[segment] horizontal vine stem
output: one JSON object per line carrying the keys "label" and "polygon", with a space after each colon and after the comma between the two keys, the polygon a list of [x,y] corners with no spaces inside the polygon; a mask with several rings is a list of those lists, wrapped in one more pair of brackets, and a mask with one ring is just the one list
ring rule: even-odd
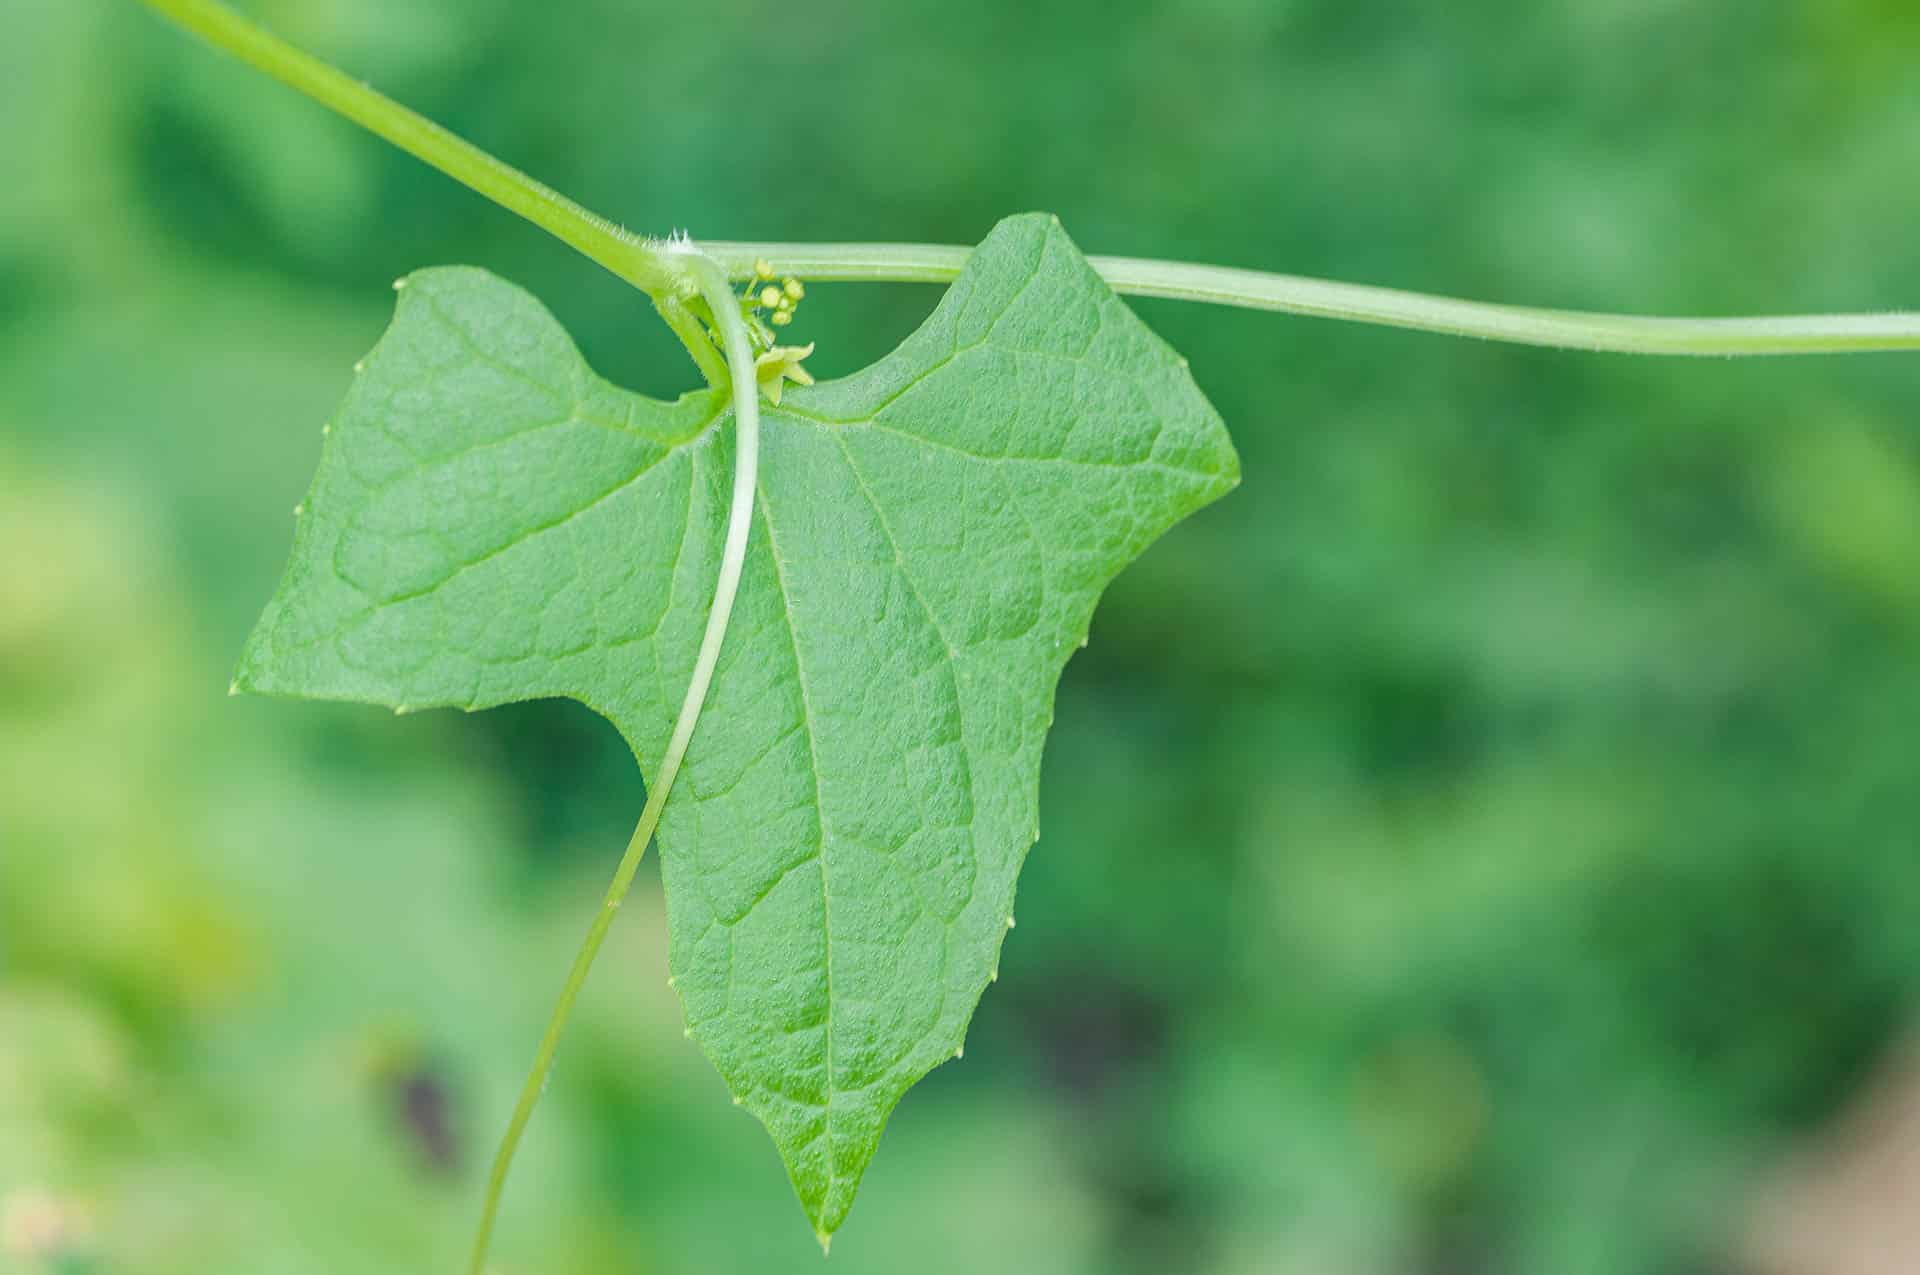
{"label": "horizontal vine stem", "polygon": [[[1115,292],[1360,322],[1540,346],[1620,353],[1710,356],[1773,355],[1920,350],[1920,312],[1733,318],[1666,318],[1534,308],[1472,301],[1294,275],[1124,257],[1092,256],[1089,261]],[[708,241],[701,247],[735,278],[750,277],[759,259],[812,281],[949,283],[957,276],[971,250],[961,246],[872,243],[828,244]]]}
{"label": "horizontal vine stem", "polygon": [[[1920,315],[1912,312],[1733,318],[1664,318],[1510,306],[1245,269],[1120,257],[1092,257],[1092,264],[1117,292],[1290,313],[1549,347],[1642,354],[1728,356],[1920,350]],[[152,9],[430,164],[559,238],[607,269],[655,297],[689,298],[698,290],[671,252],[606,220],[358,81],[266,32],[215,0],[140,0]],[[970,250],[955,246],[898,244],[813,244],[721,242],[702,245],[732,278],[748,278],[761,258],[810,280],[944,283],[956,278]],[[687,346],[711,380],[717,370],[710,351],[689,341]]]}

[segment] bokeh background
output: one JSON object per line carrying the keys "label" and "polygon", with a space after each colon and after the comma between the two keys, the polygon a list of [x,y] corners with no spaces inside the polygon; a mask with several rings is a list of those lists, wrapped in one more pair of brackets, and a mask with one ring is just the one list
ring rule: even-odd
{"label": "bokeh background", "polygon": [[[1064,681],[1016,932],[968,1044],[900,1107],[827,1270],[1330,1275],[1842,1275],[1916,1268],[1920,1066],[1901,1063],[1920,988],[1920,358],[1670,362],[1537,351],[1230,311],[1141,303],[1225,414],[1246,462],[1242,489],[1169,537],[1115,586]],[[391,278],[424,264],[478,263],[534,289],[613,379],[665,395],[693,378],[639,296],[504,213],[120,0],[8,0],[0,13],[0,1217],[5,1271],[301,1274],[455,1270],[494,1136],[644,788],[611,728],[572,704],[419,716],[225,696],[231,659],[278,574],[328,414],[389,315]],[[976,240],[1005,212],[1054,210],[1087,250],[1243,264],[1517,302],[1688,314],[1920,307],[1920,10],[1907,0],[1637,0],[1371,5],[1342,0],[643,2],[600,0],[252,0],[246,11],[633,228],[722,238]],[[500,1272],[815,1271],[821,1261],[770,1145],[680,1033],[651,866],[596,976],[507,1198]],[[887,350],[935,301],[925,287],[814,287],[795,332],[833,375]]]}

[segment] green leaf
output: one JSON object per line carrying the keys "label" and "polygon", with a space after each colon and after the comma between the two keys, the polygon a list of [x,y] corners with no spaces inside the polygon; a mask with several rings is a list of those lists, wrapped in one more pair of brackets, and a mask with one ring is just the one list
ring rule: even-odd
{"label": "green leaf", "polygon": [[[1037,779],[1057,681],[1109,579],[1170,526],[1237,483],[1237,460],[1221,423],[1176,356],[1104,286],[1052,218],[1029,214],[998,225],[923,327],[880,363],[844,380],[792,391],[764,416],[758,506],[741,591],[709,701],[659,831],[672,934],[671,963],[691,1031],[739,1100],[769,1128],[815,1230],[824,1238],[841,1225],[891,1109],[914,1081],[957,1052],[1011,922],[1016,875],[1037,830]],[[570,696],[612,720],[650,774],[663,748],[698,646],[721,546],[732,460],[725,395],[706,390],[667,404],[629,394],[594,376],[554,319],[525,293],[476,269],[431,269],[404,280],[394,323],[367,360],[331,429],[284,580],[247,645],[236,682],[244,689],[420,708]]]}

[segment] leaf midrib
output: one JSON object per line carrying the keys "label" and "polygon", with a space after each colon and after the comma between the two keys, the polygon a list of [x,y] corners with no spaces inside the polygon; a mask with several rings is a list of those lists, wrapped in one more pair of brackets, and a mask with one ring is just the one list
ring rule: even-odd
{"label": "leaf midrib", "polygon": [[821,884],[826,1010],[824,1026],[825,1088],[823,1139],[827,1150],[827,1184],[819,1205],[823,1215],[838,1180],[833,1130],[834,1096],[838,1091],[835,1072],[832,913],[832,897],[828,859],[826,813],[821,784],[819,755],[809,683],[801,653],[785,565],[764,487],[756,484],[756,501],[765,527],[775,582],[781,596],[780,616],[789,636],[809,751],[808,772],[813,784]]}

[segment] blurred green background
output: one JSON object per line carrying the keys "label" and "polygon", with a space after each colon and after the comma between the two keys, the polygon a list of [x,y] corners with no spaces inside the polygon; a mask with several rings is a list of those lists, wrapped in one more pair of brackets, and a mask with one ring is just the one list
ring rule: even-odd
{"label": "blurred green background", "polygon": [[[960,1063],[940,1069],[901,1106],[828,1268],[838,1274],[979,1271],[1471,1275],[1848,1270],[1769,1264],[1777,1178],[1885,1066],[1920,1000],[1920,359],[1902,355],[1738,364],[1577,355],[1145,302],[1231,425],[1247,482],[1121,578],[1064,680],[1017,930]],[[7,0],[0,12],[0,1216],[0,1270],[292,1274],[455,1270],[493,1140],[643,787],[612,729],[573,704],[417,717],[224,695],[239,641],[276,579],[329,412],[388,317],[391,278],[430,263],[478,263],[533,289],[613,379],[665,395],[693,374],[638,295],[478,198],[119,0]],[[1920,10],[1906,0],[1633,0],[1376,5],[1334,0],[629,3],[607,0],[253,0],[247,12],[632,228],[718,238],[976,240],[1005,212],[1054,210],[1087,250],[1218,261],[1519,302],[1676,314],[1920,307]],[[820,1260],[771,1146],[680,1032],[651,865],[596,976],[509,1193],[500,1272],[815,1271]],[[924,287],[815,287],[794,331],[828,375],[888,349],[934,302]]]}

